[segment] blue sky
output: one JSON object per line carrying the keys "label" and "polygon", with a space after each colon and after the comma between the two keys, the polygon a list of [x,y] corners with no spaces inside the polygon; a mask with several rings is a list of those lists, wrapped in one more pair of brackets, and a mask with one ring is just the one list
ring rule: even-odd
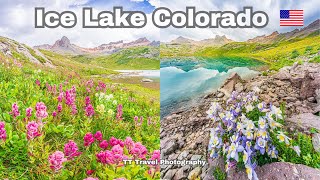
{"label": "blue sky", "polygon": [[[217,35],[225,35],[230,38],[237,41],[243,41],[258,36],[266,34],[270,34],[274,31],[284,32],[292,30],[298,27],[279,27],[279,9],[304,9],[305,26],[320,17],[319,10],[320,4],[320,0],[223,0],[129,0],[0,0],[0,36],[5,36],[32,46],[42,44],[52,44],[62,36],[66,36],[75,44],[85,47],[94,47],[104,43],[121,40],[130,41],[143,37],[153,40],[169,41],[180,36],[198,40],[215,37]],[[253,11],[261,10],[266,12],[270,18],[268,26],[262,29],[225,29],[221,28],[205,29],[180,29],[172,28],[160,29],[155,27],[152,23],[151,18],[151,14],[156,7],[161,7],[169,7],[172,11],[181,10],[185,10],[185,6],[195,6],[197,10],[212,11],[216,10],[225,11],[233,11],[238,12],[245,6],[253,6]],[[112,10],[113,6],[123,6],[125,10],[143,11],[147,14],[148,22],[144,28],[138,29],[83,29],[81,25],[81,13],[82,7],[93,7],[96,12],[108,10]],[[74,11],[79,19],[77,26],[71,29],[55,28],[57,29],[34,29],[34,7],[44,7],[48,10],[53,10],[61,12],[65,10],[69,10]]]}

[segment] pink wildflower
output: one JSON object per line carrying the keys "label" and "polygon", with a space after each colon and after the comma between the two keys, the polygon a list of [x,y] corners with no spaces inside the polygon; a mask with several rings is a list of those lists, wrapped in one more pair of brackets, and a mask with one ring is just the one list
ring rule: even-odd
{"label": "pink wildflower", "polygon": [[62,91],[61,93],[60,91],[60,93],[57,99],[58,99],[59,102],[62,102],[64,96]]}
{"label": "pink wildflower", "polygon": [[52,114],[53,117],[56,117],[57,116],[57,112],[55,111],[53,111]]}
{"label": "pink wildflower", "polygon": [[116,180],[128,180],[126,178],[120,177],[122,178],[113,179]]}
{"label": "pink wildflower", "polygon": [[113,154],[113,159],[114,163],[119,164],[121,161],[122,163],[123,157],[123,149],[120,145],[116,145],[112,147],[111,151]]}
{"label": "pink wildflower", "polygon": [[4,122],[0,122],[0,140],[1,140],[5,141],[7,137],[5,126],[5,123]]}
{"label": "pink wildflower", "polygon": [[29,122],[26,126],[27,130],[27,137],[30,141],[31,138],[31,140],[35,138],[36,137],[41,136],[40,132],[39,131],[39,124],[37,122],[33,121]]}
{"label": "pink wildflower", "polygon": [[138,143],[135,143],[134,147],[130,150],[130,154],[131,154],[136,158],[145,159],[147,152],[147,150],[145,146],[143,146],[140,142],[136,142]]}
{"label": "pink wildflower", "polygon": [[36,115],[38,119],[43,119],[47,117],[48,116],[47,109],[47,108],[43,102],[38,102],[36,105]]}
{"label": "pink wildflower", "polygon": [[[152,155],[150,159],[148,160],[152,160],[155,161],[160,162],[160,150],[154,150]],[[160,171],[160,165],[158,164],[154,164],[156,165],[148,165],[156,171]]]}
{"label": "pink wildflower", "polygon": [[39,80],[38,79],[35,81],[36,85],[40,86],[41,84]]}
{"label": "pink wildflower", "polygon": [[124,140],[125,147],[129,150],[131,150],[134,146],[134,142],[131,137],[127,137],[125,141]]}
{"label": "pink wildflower", "polygon": [[102,141],[103,139],[103,137],[101,136],[103,136],[101,132],[102,131],[97,131],[94,136],[94,138],[98,141]]}
{"label": "pink wildflower", "polygon": [[72,106],[72,114],[74,115],[78,113],[77,108],[77,107],[74,103]]}
{"label": "pink wildflower", "polygon": [[91,105],[91,101],[89,96],[88,95],[85,99],[85,103],[87,107],[90,103]]}
{"label": "pink wildflower", "polygon": [[64,156],[63,152],[59,151],[58,151],[54,152],[54,153],[50,155],[48,159],[50,164],[50,168],[56,171],[60,171],[58,170],[62,169],[63,165],[62,166],[63,162],[67,161],[67,160]]}
{"label": "pink wildflower", "polygon": [[93,107],[90,103],[88,106],[87,105],[85,109],[86,113],[87,118],[88,117],[92,117],[93,116],[95,112]]}
{"label": "pink wildflower", "polygon": [[13,116],[14,120],[17,116],[20,116],[20,113],[18,109],[19,108],[17,104],[18,103],[14,103],[12,106],[12,111],[9,113]]}
{"label": "pink wildflower", "polygon": [[62,112],[62,104],[59,103],[57,107],[57,109],[58,113]]}
{"label": "pink wildflower", "polygon": [[97,161],[103,164],[114,164],[113,155],[111,151],[105,150],[107,151],[102,151],[97,154],[96,153]]}
{"label": "pink wildflower", "polygon": [[96,170],[87,170],[86,173],[88,176],[93,174],[95,171]]}
{"label": "pink wildflower", "polygon": [[111,146],[120,145],[122,147],[124,147],[124,142],[120,140],[113,137],[111,137],[109,141],[109,143]]}
{"label": "pink wildflower", "polygon": [[73,158],[78,156],[81,155],[81,152],[78,151],[78,147],[76,143],[74,141],[70,140],[69,141],[66,145],[65,143],[64,149],[64,153],[68,160],[73,159]]}
{"label": "pink wildflower", "polygon": [[84,146],[89,146],[94,142],[94,138],[91,132],[87,133],[84,137]]}
{"label": "pink wildflower", "polygon": [[105,140],[101,141],[101,143],[99,145],[100,148],[105,149],[108,147],[108,142]]}
{"label": "pink wildflower", "polygon": [[117,113],[116,117],[118,120],[122,120],[123,111],[123,107],[120,103],[117,107]]}
{"label": "pink wildflower", "polygon": [[32,115],[32,108],[30,107],[26,109],[26,115],[29,119]]}

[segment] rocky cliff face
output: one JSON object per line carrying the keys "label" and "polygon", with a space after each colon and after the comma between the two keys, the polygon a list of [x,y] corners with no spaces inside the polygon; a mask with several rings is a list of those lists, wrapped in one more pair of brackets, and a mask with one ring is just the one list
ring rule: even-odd
{"label": "rocky cliff face", "polygon": [[[297,129],[305,133],[310,133],[309,128],[319,128],[320,117],[313,114],[320,112],[320,64],[308,63],[301,65],[295,64],[291,67],[285,67],[275,74],[271,76],[263,76],[261,75],[256,78],[246,81],[244,81],[234,74],[229,78],[219,91],[209,94],[202,99],[197,106],[191,108],[185,111],[178,111],[164,118],[161,122],[161,152],[162,158],[171,160],[178,159],[183,160],[200,159],[207,160],[208,155],[207,150],[210,130],[213,126],[213,122],[207,118],[206,112],[209,108],[211,102],[216,101],[222,104],[226,102],[228,94],[233,91],[242,92],[248,92],[254,90],[258,91],[259,98],[264,101],[279,106],[282,102],[286,103],[286,123],[289,131]],[[217,166],[224,170],[223,159],[218,158],[202,167],[191,167],[193,166],[182,167],[175,165],[162,166],[161,177],[164,179],[186,179],[190,176],[195,175],[203,179],[212,180],[213,169]],[[289,163],[275,164],[285,172],[290,172],[294,168],[302,170],[294,176],[299,178],[318,179],[320,175],[320,171],[306,166],[293,165]],[[283,174],[278,174],[273,165],[265,165],[257,171],[259,177],[283,177]],[[315,136],[314,145],[314,149],[320,149],[319,142],[320,136]],[[247,179],[245,173],[233,174],[232,178],[237,177],[240,179]],[[301,118],[301,114],[304,117],[309,118]]]}

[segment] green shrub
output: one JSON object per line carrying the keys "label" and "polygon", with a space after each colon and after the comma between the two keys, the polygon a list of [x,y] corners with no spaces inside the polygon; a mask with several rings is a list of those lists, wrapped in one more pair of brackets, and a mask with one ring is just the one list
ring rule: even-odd
{"label": "green shrub", "polygon": [[291,54],[291,59],[297,58],[300,54],[299,53],[297,50],[293,50]]}
{"label": "green shrub", "polygon": [[213,175],[216,180],[225,180],[227,176],[225,172],[223,171],[218,167],[216,167],[213,172]]}

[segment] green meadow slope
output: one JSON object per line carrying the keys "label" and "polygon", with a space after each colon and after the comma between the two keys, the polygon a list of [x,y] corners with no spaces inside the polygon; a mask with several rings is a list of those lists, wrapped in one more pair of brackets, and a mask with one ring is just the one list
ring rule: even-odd
{"label": "green meadow slope", "polygon": [[230,57],[253,58],[262,61],[270,65],[270,68],[276,70],[286,65],[290,65],[296,61],[302,61],[307,59],[311,59],[311,61],[318,62],[319,60],[319,56],[318,52],[320,51],[320,37],[318,31],[311,34],[306,37],[302,38],[297,37],[289,40],[282,40],[277,42],[271,43],[260,43],[238,42],[234,42],[226,44],[222,46],[203,46],[181,45],[175,46],[161,45],[160,53],[162,59],[171,58],[198,57],[204,58],[223,57]]}
{"label": "green meadow slope", "polygon": [[155,70],[160,68],[159,61],[159,47],[143,46],[141,47],[135,47],[131,48],[123,49],[110,55],[95,56],[89,55],[85,55],[69,56],[69,58],[74,61],[87,64],[96,65],[109,69],[118,70],[128,70],[126,69],[135,70],[148,70],[155,69]]}

